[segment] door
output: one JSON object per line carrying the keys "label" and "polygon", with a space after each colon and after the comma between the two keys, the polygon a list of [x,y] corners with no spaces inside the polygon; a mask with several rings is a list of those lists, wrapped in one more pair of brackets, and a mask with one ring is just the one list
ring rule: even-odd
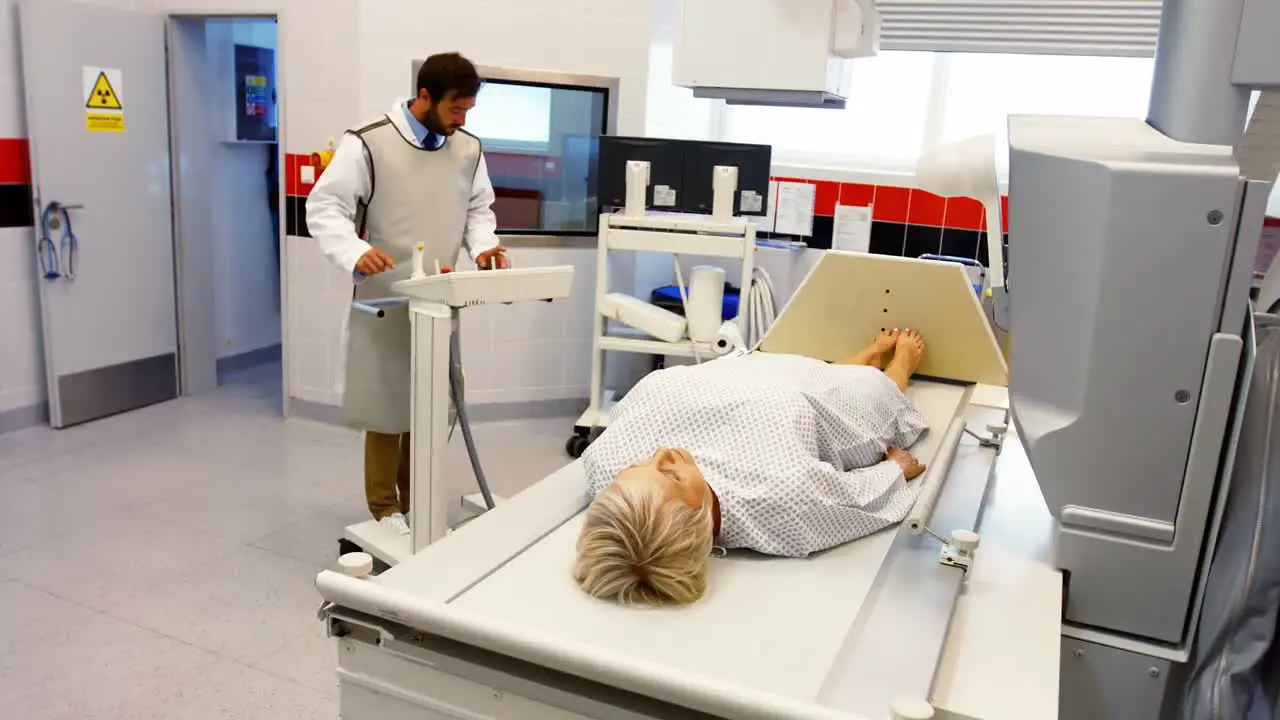
{"label": "door", "polygon": [[19,5],[27,125],[30,138],[37,237],[40,251],[39,277],[44,349],[51,424],[62,428],[177,397],[177,339],[164,24],[159,14],[119,10],[67,0],[26,0]]}

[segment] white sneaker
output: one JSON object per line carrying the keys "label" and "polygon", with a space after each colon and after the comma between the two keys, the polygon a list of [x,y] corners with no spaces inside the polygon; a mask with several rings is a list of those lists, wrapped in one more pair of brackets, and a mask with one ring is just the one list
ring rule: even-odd
{"label": "white sneaker", "polygon": [[390,529],[398,535],[409,535],[411,532],[409,525],[405,516],[400,513],[395,513],[381,519],[379,523]]}

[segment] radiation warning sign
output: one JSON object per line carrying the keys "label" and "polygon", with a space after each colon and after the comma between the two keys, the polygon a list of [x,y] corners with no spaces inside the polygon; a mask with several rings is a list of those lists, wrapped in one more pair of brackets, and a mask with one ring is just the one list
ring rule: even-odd
{"label": "radiation warning sign", "polygon": [[118,69],[84,66],[82,73],[83,96],[85,97],[85,109],[86,129],[90,132],[123,132],[125,128],[124,107],[122,92],[122,72]]}

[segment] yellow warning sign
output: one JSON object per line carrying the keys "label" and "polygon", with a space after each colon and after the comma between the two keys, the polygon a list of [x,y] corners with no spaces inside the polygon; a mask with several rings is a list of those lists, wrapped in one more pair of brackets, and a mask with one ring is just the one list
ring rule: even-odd
{"label": "yellow warning sign", "polygon": [[107,109],[122,110],[123,108],[105,72],[99,72],[86,104],[87,109]]}
{"label": "yellow warning sign", "polygon": [[125,128],[124,121],[124,106],[122,94],[122,72],[118,69],[84,66],[82,73],[82,81],[85,99],[86,129],[91,132],[123,132]]}

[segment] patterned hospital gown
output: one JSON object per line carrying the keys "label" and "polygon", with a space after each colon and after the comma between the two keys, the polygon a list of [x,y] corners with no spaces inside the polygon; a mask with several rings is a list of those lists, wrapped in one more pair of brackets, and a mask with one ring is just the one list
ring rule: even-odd
{"label": "patterned hospital gown", "polygon": [[718,544],[728,549],[742,548],[776,556],[801,557],[863,537],[902,520],[913,506],[920,482],[906,483],[898,464],[883,459],[888,447],[908,448],[928,426],[923,416],[885,375],[874,368],[833,365],[806,357],[758,352],[692,366],[673,367],[646,375],[617,406],[608,429],[582,454],[592,499],[609,485],[619,471],[665,446],[690,451],[721,503],[721,531]]}

